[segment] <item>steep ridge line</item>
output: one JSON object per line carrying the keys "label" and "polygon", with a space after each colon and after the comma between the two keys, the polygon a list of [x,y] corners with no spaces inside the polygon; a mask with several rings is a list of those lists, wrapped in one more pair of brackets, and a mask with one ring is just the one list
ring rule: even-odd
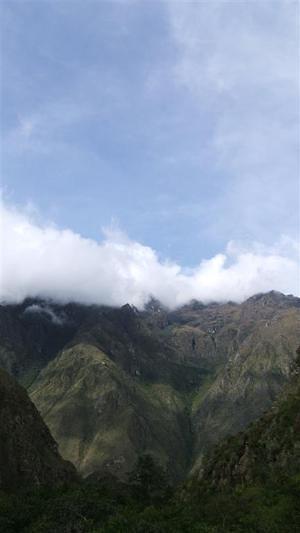
{"label": "steep ridge line", "polygon": [[[31,301],[18,306],[3,306],[0,315],[0,363],[30,385],[30,394],[58,443],[63,456],[73,461],[85,476],[96,470],[110,472],[120,477],[130,471],[139,453],[151,453],[169,472],[174,480],[182,479],[191,471],[197,471],[204,453],[226,436],[237,433],[262,414],[273,402],[289,378],[299,340],[300,299],[273,292],[255,296],[240,305],[230,302],[224,304],[195,302],[171,312],[153,300],[141,313],[129,305],[119,309],[71,304],[63,306],[49,302]],[[48,337],[52,339],[52,351],[45,351]],[[17,333],[17,343],[12,334],[12,323]]]}

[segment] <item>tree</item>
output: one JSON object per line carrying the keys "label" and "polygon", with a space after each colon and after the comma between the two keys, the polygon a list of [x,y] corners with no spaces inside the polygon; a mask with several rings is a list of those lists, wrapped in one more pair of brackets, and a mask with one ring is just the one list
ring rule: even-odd
{"label": "tree", "polygon": [[169,498],[171,494],[171,490],[165,470],[160,465],[156,463],[153,457],[149,454],[144,454],[139,457],[134,469],[129,477],[129,482],[134,498],[135,498],[145,504],[159,503]]}

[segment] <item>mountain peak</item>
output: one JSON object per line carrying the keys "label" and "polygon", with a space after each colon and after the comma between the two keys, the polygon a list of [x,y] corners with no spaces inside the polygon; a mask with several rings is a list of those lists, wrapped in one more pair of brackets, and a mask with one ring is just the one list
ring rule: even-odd
{"label": "mountain peak", "polygon": [[293,306],[300,307],[300,298],[294,296],[290,294],[286,295],[278,291],[272,290],[265,293],[259,293],[252,296],[243,303],[247,305],[250,304],[255,304],[259,303],[261,305],[269,305],[267,304],[276,305],[282,307],[288,307]]}

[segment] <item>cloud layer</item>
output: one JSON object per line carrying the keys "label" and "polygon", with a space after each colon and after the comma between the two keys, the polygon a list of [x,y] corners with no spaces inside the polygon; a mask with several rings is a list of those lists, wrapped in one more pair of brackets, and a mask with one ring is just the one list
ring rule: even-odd
{"label": "cloud layer", "polygon": [[42,226],[38,224],[27,214],[2,204],[0,217],[1,223],[1,281],[0,298],[2,302],[18,302],[29,296],[50,298],[61,302],[74,301],[89,304],[93,303],[117,306],[128,302],[141,309],[152,295],[170,308],[183,304],[194,298],[204,301],[224,301],[228,300],[241,301],[255,293],[274,289],[287,293],[299,294],[299,266],[297,262],[297,248],[294,241],[286,237],[281,239],[275,246],[267,248],[257,243],[246,248],[232,242],[228,244],[225,252],[203,261],[196,268],[187,270],[176,264],[160,260],[155,251],[149,247],[133,241],[119,231],[105,231],[103,242],[98,242],[84,238],[70,230],[61,230],[50,224]]}

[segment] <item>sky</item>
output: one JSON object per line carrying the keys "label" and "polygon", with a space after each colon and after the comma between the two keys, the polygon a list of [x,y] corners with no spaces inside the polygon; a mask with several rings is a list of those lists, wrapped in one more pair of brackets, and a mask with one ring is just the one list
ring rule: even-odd
{"label": "sky", "polygon": [[0,299],[7,301],[19,300],[28,295],[44,295],[58,299],[119,305],[127,301],[141,307],[151,294],[172,307],[194,297],[205,300],[243,299],[255,292],[273,289],[299,294],[299,52],[299,3],[287,0],[201,1],[114,0],[110,1],[11,0],[1,2],[1,191],[2,269]]}

